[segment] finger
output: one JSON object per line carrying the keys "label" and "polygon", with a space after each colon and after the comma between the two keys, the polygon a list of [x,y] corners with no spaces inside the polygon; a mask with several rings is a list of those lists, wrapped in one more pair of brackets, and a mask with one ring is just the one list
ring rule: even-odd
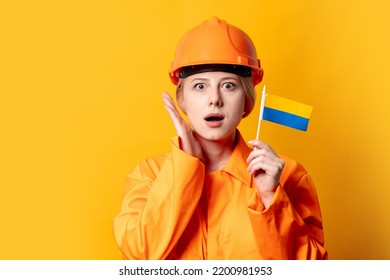
{"label": "finger", "polygon": [[171,118],[171,120],[175,123],[180,124],[180,119],[176,112],[175,111],[172,107],[166,105],[165,108]]}
{"label": "finger", "polygon": [[178,113],[173,109],[170,107],[167,106],[165,107],[168,112],[170,116],[176,131],[178,136],[182,137],[186,134],[187,128],[186,126],[188,126]]}
{"label": "finger", "polygon": [[255,148],[260,149],[265,149],[273,151],[271,147],[266,143],[262,141],[258,140],[251,140],[247,142]]}
{"label": "finger", "polygon": [[258,149],[251,151],[250,154],[248,156],[247,161],[246,159],[247,163],[248,163],[254,159],[254,158],[264,156],[266,155],[267,151],[263,149],[262,150]]}
{"label": "finger", "polygon": [[283,170],[283,166],[281,163],[277,163],[269,161],[258,161],[256,162],[255,162],[249,167],[248,172],[252,175],[254,175],[260,171],[261,171],[270,176],[276,176],[280,175],[282,168]]}
{"label": "finger", "polygon": [[262,155],[260,156],[255,158],[251,161],[250,162],[247,168],[248,171],[252,173],[261,169],[265,171],[267,173],[272,173],[271,171],[275,169],[279,169],[281,165],[281,163],[276,159],[270,158]]}
{"label": "finger", "polygon": [[163,97],[164,98],[165,98],[169,100],[173,101],[172,97],[170,96],[168,92],[164,92],[162,93]]}
{"label": "finger", "polygon": [[171,97],[168,93],[164,92],[163,91],[163,96],[162,98],[165,104],[165,105],[177,110],[172,98]]}
{"label": "finger", "polygon": [[252,151],[248,157],[247,162],[249,163],[248,166],[248,170],[252,169],[252,168],[255,164],[259,162],[263,162],[278,166],[278,168],[282,169],[284,165],[284,160],[282,159],[272,151],[261,149],[263,150],[258,150]]}
{"label": "finger", "polygon": [[247,162],[249,162],[253,160],[254,158],[262,156],[273,158],[276,159],[274,160],[279,159],[279,157],[272,149],[256,149],[251,152],[250,153],[247,159]]}
{"label": "finger", "polygon": [[181,115],[175,104],[170,96],[166,93],[164,93],[163,96],[163,100],[165,104],[165,108],[167,109],[171,116],[172,119],[172,117],[177,118],[182,124],[184,121],[184,120]]}
{"label": "finger", "polygon": [[179,113],[176,109],[176,108],[169,104],[166,104],[165,107],[169,114],[170,114],[171,118],[175,118],[176,119],[181,120],[181,117]]}
{"label": "finger", "polygon": [[177,133],[180,137],[185,131],[185,127],[186,123],[185,122],[178,111],[172,99],[168,94],[164,92],[163,95],[163,100],[165,104],[165,108],[170,116],[171,119],[175,127]]}

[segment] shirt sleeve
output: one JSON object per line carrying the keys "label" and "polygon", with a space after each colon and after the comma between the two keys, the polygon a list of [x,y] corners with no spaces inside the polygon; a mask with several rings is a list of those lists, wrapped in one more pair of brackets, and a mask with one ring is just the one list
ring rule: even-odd
{"label": "shirt sleeve", "polygon": [[155,159],[146,160],[140,163],[126,178],[125,187],[120,214],[113,221],[114,237],[125,259],[169,259],[179,239],[186,227],[197,205],[201,195],[204,178],[205,170],[204,164],[200,160],[185,153],[178,147],[175,141],[171,141],[173,151],[160,163]]}
{"label": "shirt sleeve", "polygon": [[264,259],[327,259],[327,252],[324,247],[324,237],[321,212],[317,195],[313,181],[301,165],[294,161],[288,159],[288,164],[285,165],[280,182],[270,206],[265,209],[257,192],[252,197],[248,207],[249,215],[259,251]]}

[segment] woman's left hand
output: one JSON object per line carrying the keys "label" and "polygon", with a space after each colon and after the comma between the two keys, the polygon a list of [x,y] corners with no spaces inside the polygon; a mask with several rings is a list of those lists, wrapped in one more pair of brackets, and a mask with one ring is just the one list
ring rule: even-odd
{"label": "woman's left hand", "polygon": [[272,149],[269,145],[259,140],[253,140],[251,141],[247,142],[255,148],[249,155],[247,159],[248,165],[248,172],[252,175],[259,194],[262,199],[263,203],[266,208],[269,206],[271,202],[277,187],[279,183],[280,176],[284,166],[284,162]]}

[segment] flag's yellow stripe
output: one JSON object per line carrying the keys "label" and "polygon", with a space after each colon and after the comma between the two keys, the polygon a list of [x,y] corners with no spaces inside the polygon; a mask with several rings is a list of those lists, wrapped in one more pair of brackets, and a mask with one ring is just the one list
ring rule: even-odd
{"label": "flag's yellow stripe", "polygon": [[309,119],[312,111],[313,107],[311,106],[278,96],[267,94],[265,99],[265,107],[271,108],[274,109],[292,114],[305,118]]}

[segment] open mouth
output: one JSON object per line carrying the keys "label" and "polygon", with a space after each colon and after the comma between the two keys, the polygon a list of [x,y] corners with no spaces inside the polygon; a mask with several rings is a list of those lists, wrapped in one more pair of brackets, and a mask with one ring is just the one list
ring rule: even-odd
{"label": "open mouth", "polygon": [[216,113],[212,113],[212,114],[207,115],[204,119],[209,122],[215,122],[222,121],[224,118],[224,116],[220,114]]}
{"label": "open mouth", "polygon": [[208,117],[204,119],[207,121],[220,121],[224,119],[221,117]]}
{"label": "open mouth", "polygon": [[206,122],[207,126],[211,127],[212,128],[216,128],[221,127],[223,123],[224,117],[222,114],[216,113],[212,113],[210,114],[209,114],[204,118]]}

